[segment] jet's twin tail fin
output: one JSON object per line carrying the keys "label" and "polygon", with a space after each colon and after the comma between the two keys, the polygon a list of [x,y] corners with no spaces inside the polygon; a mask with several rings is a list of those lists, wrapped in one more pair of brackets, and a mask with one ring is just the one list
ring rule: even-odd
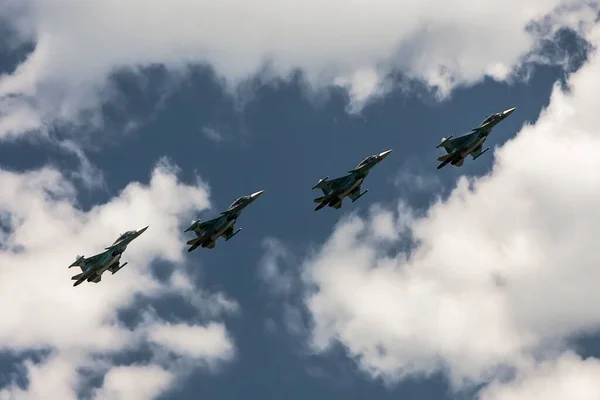
{"label": "jet's twin tail fin", "polygon": [[194,231],[199,227],[201,219],[199,219],[192,221],[191,224],[184,232],[187,232]]}
{"label": "jet's twin tail fin", "polygon": [[78,266],[83,268],[84,264],[84,256],[80,255],[79,254],[76,258],[76,259],[68,268],[76,267]]}
{"label": "jet's twin tail fin", "polygon": [[440,144],[437,146],[435,147],[438,148],[442,147],[448,151],[449,153],[450,149],[450,143],[448,142],[451,138],[452,140],[453,135],[448,136],[450,137],[442,137]]}
{"label": "jet's twin tail fin", "polygon": [[449,141],[452,137],[453,135],[448,136],[450,137],[442,137],[440,144],[436,147],[439,148],[443,148],[448,154],[452,151],[452,147]]}
{"label": "jet's twin tail fin", "polygon": [[323,188],[328,186],[329,182],[327,182],[327,180],[329,177],[330,176],[326,176],[318,181],[317,184],[312,187],[312,189]]}

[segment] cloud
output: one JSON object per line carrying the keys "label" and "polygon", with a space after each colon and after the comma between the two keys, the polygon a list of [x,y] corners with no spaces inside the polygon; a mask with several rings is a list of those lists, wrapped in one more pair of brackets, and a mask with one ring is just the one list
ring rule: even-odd
{"label": "cloud", "polygon": [[202,127],[202,132],[206,137],[214,142],[220,142],[224,139],[222,134],[215,129],[211,127],[204,127],[203,129]]}
{"label": "cloud", "polygon": [[[223,324],[214,318],[238,309],[237,304],[222,293],[207,293],[201,290],[203,303],[191,296],[191,307],[198,306],[198,319],[204,322],[182,327],[164,320],[153,311],[153,304],[166,296],[174,296],[187,303],[189,293],[195,285],[181,267],[165,281],[158,280],[152,273],[151,265],[158,260],[167,272],[170,265],[184,263],[183,252],[184,242],[179,222],[210,205],[206,187],[200,180],[191,186],[178,181],[177,168],[164,159],[158,162],[147,184],[132,182],[108,202],[84,211],[77,205],[77,192],[71,181],[57,170],[49,167],[22,173],[0,170],[0,226],[3,238],[0,254],[0,301],[7,305],[0,323],[0,350],[24,358],[23,368],[30,384],[24,389],[14,382],[1,389],[0,398],[39,398],[50,392],[62,399],[77,398],[81,385],[90,378],[80,371],[91,370],[93,376],[107,375],[97,398],[154,398],[155,394],[166,390],[175,377],[187,373],[171,366],[165,371],[159,356],[147,365],[114,364],[113,357],[136,351],[150,343],[156,352],[180,353],[184,345],[193,351],[185,356],[204,363],[222,363],[234,357],[234,345]],[[99,284],[85,283],[75,288],[70,277],[78,272],[68,268],[78,252],[90,256],[99,252],[124,231],[140,228],[150,224],[149,229],[131,244],[122,257],[129,264],[115,275],[104,274]],[[138,314],[147,315],[142,323],[120,320],[119,313],[135,307]],[[27,354],[43,349],[41,361],[32,358]],[[189,333],[201,345],[190,346]],[[136,384],[126,383],[136,377],[149,379],[135,379]]]}
{"label": "cloud", "polygon": [[[112,369],[105,375],[102,389],[95,391],[93,398],[99,400],[116,400],[125,399],[138,400],[153,399],[164,392],[168,388],[172,382],[173,378],[172,374],[157,366],[135,366],[117,367]],[[139,383],[144,381],[145,385]]]}
{"label": "cloud", "polygon": [[231,89],[257,74],[267,81],[277,78],[288,79],[297,69],[302,71],[310,87],[316,90],[333,84],[347,88],[351,99],[349,109],[355,113],[371,99],[384,95],[394,87],[389,76],[398,72],[424,82],[444,97],[456,86],[477,82],[487,75],[499,80],[512,79],[512,73],[530,62],[555,62],[542,48],[543,39],[552,39],[555,32],[562,26],[580,29],[581,22],[593,20],[594,12],[581,0],[530,0],[524,8],[520,0],[501,0],[448,2],[444,0],[358,1],[329,0],[325,2],[290,0],[275,3],[270,0],[153,1],[153,6],[141,9],[138,1],[96,0],[83,3],[76,0],[10,0],[3,3],[0,18],[10,24],[12,43],[35,43],[35,48],[13,72],[0,77],[0,138],[11,138],[61,122],[75,127],[103,125],[98,106],[114,96],[114,88],[107,83],[114,72],[159,64],[180,75],[191,65],[209,64]]}
{"label": "cloud", "polygon": [[78,170],[73,172],[72,176],[80,180],[87,189],[102,188],[106,188],[103,172],[93,165],[85,154],[77,145],[77,144],[69,140],[66,140],[59,143],[61,148],[68,153],[75,155],[79,162],[79,166]]}
{"label": "cloud", "polygon": [[515,381],[507,384],[495,384],[486,389],[480,399],[485,400],[527,400],[535,398],[550,400],[559,400],[571,398],[585,400],[594,400],[600,398],[600,360],[591,358],[583,361],[578,355],[568,352],[556,360],[547,362],[527,371]]}
{"label": "cloud", "polygon": [[442,182],[438,175],[425,169],[421,163],[415,159],[413,159],[403,163],[403,164],[398,171],[394,179],[394,185],[400,189],[404,195],[408,195],[412,193],[434,192],[442,187]]}
{"label": "cloud", "polygon": [[[479,178],[462,177],[447,199],[440,199],[418,218],[402,202],[398,211],[375,207],[366,219],[353,215],[341,220],[330,239],[304,264],[305,304],[313,319],[311,344],[322,353],[339,343],[366,374],[392,383],[409,376],[445,371],[457,389],[491,381],[498,381],[482,393],[482,400],[532,398],[597,398],[598,359],[582,360],[569,353],[569,341],[581,334],[598,332],[600,320],[598,283],[600,276],[597,239],[600,235],[600,158],[597,94],[600,89],[600,52],[594,51],[581,69],[569,76],[567,89],[556,84],[548,106],[533,125],[525,125],[515,137],[496,151],[492,173]],[[592,45],[600,46],[600,28],[598,24],[585,35]],[[536,391],[543,383],[548,389]],[[508,379],[515,372],[515,380]]]}
{"label": "cloud", "polygon": [[279,240],[272,238],[268,238],[263,241],[264,254],[259,263],[258,276],[274,294],[281,295],[288,295],[294,290],[297,280],[297,276],[289,269],[289,265],[292,260],[289,252]]}
{"label": "cloud", "polygon": [[[155,343],[166,347],[182,356],[187,356],[209,361],[229,359],[234,355],[234,349],[231,341],[229,338],[225,328],[222,324],[213,323],[206,326],[195,326],[182,323],[183,324],[162,324],[153,326],[149,334],[150,340]],[[203,340],[198,340],[198,338],[203,338]]]}

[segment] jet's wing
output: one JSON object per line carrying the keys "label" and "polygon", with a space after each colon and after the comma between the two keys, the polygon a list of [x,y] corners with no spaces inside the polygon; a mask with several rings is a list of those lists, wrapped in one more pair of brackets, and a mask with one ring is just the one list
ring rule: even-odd
{"label": "jet's wing", "polygon": [[470,153],[473,159],[477,158],[478,156],[482,154],[482,148],[483,144],[480,144],[480,145],[473,149],[474,150]]}
{"label": "jet's wing", "polygon": [[222,216],[213,219],[202,222],[194,227],[195,228],[191,230],[189,230],[194,232],[199,237],[205,235],[204,231],[209,230]]}
{"label": "jet's wing", "polygon": [[361,191],[361,185],[359,185],[347,195],[352,201],[354,201],[360,197]]}
{"label": "jet's wing", "polygon": [[326,195],[336,190],[336,189],[344,184],[348,177],[348,175],[341,177],[330,180],[325,180],[320,182],[312,188],[314,189],[318,188],[322,189],[323,193]]}
{"label": "jet's wing", "polygon": [[104,254],[104,252],[95,255],[88,258],[83,258],[80,263],[81,264],[74,264],[70,266],[73,267],[80,267],[81,271],[84,272],[88,271],[91,268],[100,261],[101,258]]}
{"label": "jet's wing", "polygon": [[475,136],[479,133],[473,130],[467,133],[462,136],[445,140],[441,145],[449,152],[451,152],[464,146],[473,140]]}

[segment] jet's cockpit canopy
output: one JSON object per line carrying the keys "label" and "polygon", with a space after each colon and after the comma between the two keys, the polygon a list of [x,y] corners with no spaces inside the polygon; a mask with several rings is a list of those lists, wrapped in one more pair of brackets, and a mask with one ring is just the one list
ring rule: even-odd
{"label": "jet's cockpit canopy", "polygon": [[360,162],[355,169],[359,169],[372,162],[376,160],[377,157],[373,155],[367,157]]}
{"label": "jet's cockpit canopy", "polygon": [[237,199],[230,205],[229,209],[232,209],[239,206],[240,205],[245,201],[249,199],[249,196],[243,196]]}
{"label": "jet's cockpit canopy", "polygon": [[481,125],[484,125],[494,121],[498,116],[497,114],[492,114],[481,123]]}
{"label": "jet's cockpit canopy", "polygon": [[119,236],[118,239],[113,243],[115,244],[123,240],[129,236],[133,233],[135,232],[133,231],[127,231]]}

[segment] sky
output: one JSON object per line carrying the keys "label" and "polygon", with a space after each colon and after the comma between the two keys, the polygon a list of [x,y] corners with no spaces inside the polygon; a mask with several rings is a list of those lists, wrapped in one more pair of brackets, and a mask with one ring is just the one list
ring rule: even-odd
{"label": "sky", "polygon": [[[600,59],[599,4],[582,0],[463,0],[341,1],[154,0],[143,3],[132,0],[0,0],[0,301],[5,305],[0,324],[0,399],[291,399],[545,400],[600,399],[600,313],[598,303],[600,212],[600,138],[597,125]],[[322,177],[344,175],[365,157],[391,148],[394,152],[372,170],[362,187],[370,191],[358,201],[315,212],[313,185]],[[440,138],[467,132],[491,114],[513,107],[517,110],[493,130],[486,144],[492,149],[477,160],[436,170]],[[190,220],[214,218],[237,198],[260,190],[266,192],[243,212],[235,225],[244,229],[231,241],[218,240],[215,248],[186,252]],[[105,274],[101,282],[72,286],[70,265],[78,255],[94,256],[115,240],[120,233],[150,226],[122,255],[129,264],[115,275]]]}

